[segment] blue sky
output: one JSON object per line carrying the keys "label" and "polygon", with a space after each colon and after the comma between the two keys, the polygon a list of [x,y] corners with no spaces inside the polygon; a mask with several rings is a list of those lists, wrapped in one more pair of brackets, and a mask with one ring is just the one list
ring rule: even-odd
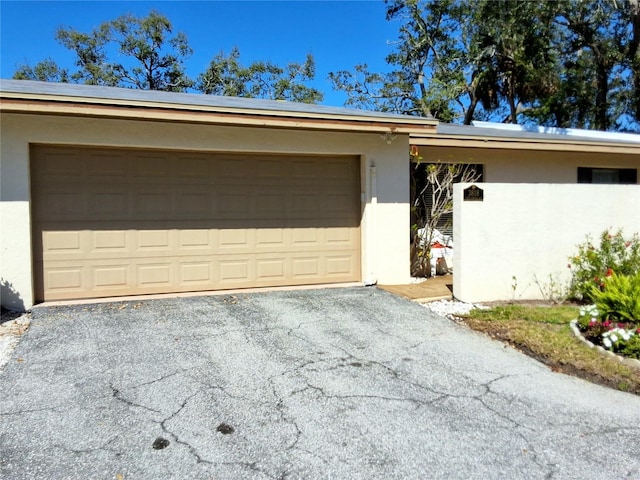
{"label": "blue sky", "polygon": [[386,71],[385,57],[394,49],[392,44],[398,35],[399,22],[386,22],[384,1],[380,0],[338,1],[278,1],[272,0],[248,1],[9,1],[1,0],[0,5],[1,35],[0,44],[1,78],[11,78],[18,64],[28,63],[32,65],[48,57],[73,70],[73,54],[55,41],[55,32],[59,26],[71,27],[87,33],[101,23],[127,13],[145,17],[152,8],[165,15],[172,23],[175,32],[182,31],[187,35],[194,54],[187,63],[188,74],[193,77],[205,70],[211,58],[222,51],[228,53],[234,45],[240,49],[242,62],[246,64],[258,60],[268,60],[284,66],[289,62],[303,62],[307,53],[313,54],[316,62],[316,79],[313,85],[325,93],[324,104],[340,106],[345,102],[344,94],[333,92],[327,76],[330,71],[351,70],[357,63],[367,63],[373,71]]}

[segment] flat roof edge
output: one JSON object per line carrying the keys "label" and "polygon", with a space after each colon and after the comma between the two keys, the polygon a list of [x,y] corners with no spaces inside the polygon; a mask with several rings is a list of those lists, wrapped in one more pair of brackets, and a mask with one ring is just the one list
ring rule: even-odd
{"label": "flat roof edge", "polygon": [[638,154],[640,154],[640,143],[618,140],[592,139],[574,136],[566,137],[558,136],[555,134],[536,134],[536,136],[505,136],[483,135],[481,131],[473,134],[446,134],[439,132],[434,133],[428,132],[412,132],[410,135],[410,143],[418,145],[429,145],[435,142],[446,142],[452,145],[463,147],[474,143],[481,142],[487,145],[501,145],[505,148],[513,148],[517,149],[521,145],[531,145],[535,144],[561,147],[565,147],[573,145],[578,146],[587,146],[616,148],[620,147],[636,149]]}
{"label": "flat roof edge", "polygon": [[0,80],[0,99],[29,102],[44,102],[93,105],[105,105],[117,107],[130,107],[215,113],[243,114],[256,116],[297,118],[313,120],[361,122],[366,123],[394,124],[411,127],[435,128],[439,122],[428,118],[327,106],[272,100],[226,97],[199,94],[136,90],[122,88],[26,81],[22,80]]}

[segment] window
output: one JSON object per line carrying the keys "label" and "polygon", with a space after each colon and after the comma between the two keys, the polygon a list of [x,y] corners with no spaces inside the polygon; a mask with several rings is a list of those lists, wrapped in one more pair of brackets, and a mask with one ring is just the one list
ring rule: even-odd
{"label": "window", "polygon": [[578,183],[607,184],[637,184],[637,169],[629,168],[602,168],[578,167]]}

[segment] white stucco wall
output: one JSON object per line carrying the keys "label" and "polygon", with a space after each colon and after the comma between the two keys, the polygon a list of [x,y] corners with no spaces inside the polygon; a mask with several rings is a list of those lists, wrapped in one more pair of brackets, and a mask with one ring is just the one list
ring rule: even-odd
{"label": "white stucco wall", "polygon": [[[57,144],[214,151],[359,155],[361,159],[361,176],[363,205],[362,228],[362,281],[390,284],[406,283],[409,279],[409,194],[408,135],[399,135],[389,146],[378,134],[296,131],[282,129],[250,128],[107,119],[36,115],[2,114],[0,135],[2,139],[0,150],[0,276],[3,283],[1,304],[14,308],[30,308],[33,304],[30,202],[29,144]],[[372,165],[375,165],[375,180],[372,180]]]}
{"label": "white stucco wall", "polygon": [[[565,286],[570,278],[570,270],[567,266],[569,257],[577,252],[577,245],[585,242],[588,233],[595,239],[606,229],[622,229],[625,236],[640,232],[640,185],[626,185],[488,184],[477,184],[484,192],[484,201],[463,201],[463,191],[469,184],[454,185],[454,297],[466,302],[474,302],[517,299],[543,299],[546,295],[541,292],[537,282],[549,289],[552,281]],[[513,292],[514,278],[518,288]]]}

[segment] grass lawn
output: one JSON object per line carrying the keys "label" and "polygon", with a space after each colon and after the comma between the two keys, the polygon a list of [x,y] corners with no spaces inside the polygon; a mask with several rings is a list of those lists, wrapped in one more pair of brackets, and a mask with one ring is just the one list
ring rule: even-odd
{"label": "grass lawn", "polygon": [[498,306],[485,310],[475,310],[462,317],[462,321],[473,329],[487,334],[494,338],[505,342],[546,364],[553,370],[583,378],[590,381],[616,389],[640,395],[640,369],[627,366],[614,359],[603,356],[594,349],[588,348],[575,338],[568,323],[578,316],[578,307],[565,305],[557,306],[538,306],[511,304]]}

